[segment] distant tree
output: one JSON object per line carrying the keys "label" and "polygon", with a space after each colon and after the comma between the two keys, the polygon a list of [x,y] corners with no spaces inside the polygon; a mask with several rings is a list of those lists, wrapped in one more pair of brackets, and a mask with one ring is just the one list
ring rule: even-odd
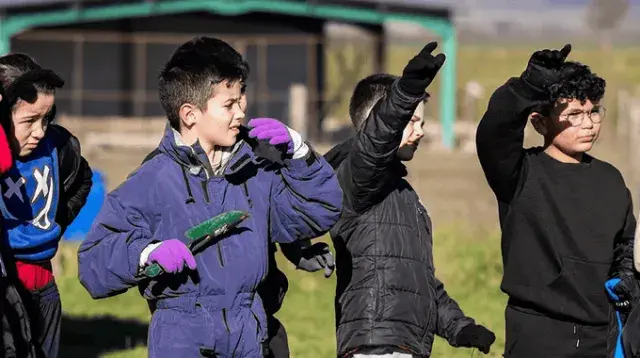
{"label": "distant tree", "polygon": [[624,18],[629,8],[629,0],[592,0],[588,6],[587,21],[590,28],[596,32],[603,46],[610,47],[611,43],[611,34],[619,25]]}

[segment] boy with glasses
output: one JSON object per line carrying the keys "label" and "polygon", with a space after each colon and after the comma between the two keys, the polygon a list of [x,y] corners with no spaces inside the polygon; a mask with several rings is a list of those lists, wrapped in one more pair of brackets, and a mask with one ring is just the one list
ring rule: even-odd
{"label": "boy with glasses", "polygon": [[[486,112],[479,125],[476,138],[478,156],[489,184],[497,197],[502,235],[502,251],[504,274],[501,288],[509,297],[506,313],[506,334],[505,357],[606,357],[611,307],[607,301],[605,282],[610,278],[620,278],[620,283],[613,289],[622,301],[634,302],[639,288],[633,270],[633,243],[635,224],[630,194],[620,173],[616,168],[587,154],[598,137],[605,111],[600,103],[605,91],[605,81],[583,64],[564,61],[572,48],[568,45],[561,50],[544,50],[535,52],[530,59],[527,68],[520,77],[511,78],[492,95]],[[524,130],[528,120],[543,137],[545,145],[535,148],[523,149]]]}

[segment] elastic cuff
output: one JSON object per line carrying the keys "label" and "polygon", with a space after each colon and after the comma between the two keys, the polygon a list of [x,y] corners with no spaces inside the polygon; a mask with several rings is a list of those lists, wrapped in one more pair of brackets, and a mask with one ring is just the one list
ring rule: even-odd
{"label": "elastic cuff", "polygon": [[286,159],[285,162],[286,167],[293,170],[303,170],[310,167],[318,161],[317,156],[315,152],[311,147],[306,147],[308,148],[307,152],[304,156],[300,158],[296,158]]}
{"label": "elastic cuff", "polygon": [[393,82],[392,86],[392,90],[396,92],[399,98],[404,102],[411,103],[415,103],[420,101],[424,101],[428,96],[428,92],[424,92],[424,94],[420,95],[415,95],[409,94],[403,91],[399,85],[400,77]]}
{"label": "elastic cuff", "polygon": [[161,244],[161,242],[158,242],[150,244],[143,249],[140,255],[139,266],[139,267],[143,267],[147,264],[148,258],[152,251],[156,248]]}
{"label": "elastic cuff", "polygon": [[130,243],[127,247],[129,258],[130,272],[134,278],[137,274],[140,267],[139,265],[141,257],[143,251],[147,246],[153,242],[152,240],[144,240],[138,239]]}

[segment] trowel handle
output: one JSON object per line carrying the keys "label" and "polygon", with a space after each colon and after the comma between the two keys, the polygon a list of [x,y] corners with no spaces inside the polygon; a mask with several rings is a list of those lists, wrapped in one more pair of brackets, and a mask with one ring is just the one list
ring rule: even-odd
{"label": "trowel handle", "polygon": [[164,272],[163,268],[157,263],[154,263],[144,268],[143,275],[148,278],[152,278],[156,277]]}

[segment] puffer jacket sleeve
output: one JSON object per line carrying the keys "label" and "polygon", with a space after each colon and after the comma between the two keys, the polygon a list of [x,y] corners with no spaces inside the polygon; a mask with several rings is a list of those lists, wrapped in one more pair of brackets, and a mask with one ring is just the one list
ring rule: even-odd
{"label": "puffer jacket sleeve", "polygon": [[154,172],[148,168],[149,163],[135,172],[120,186],[108,194],[104,204],[96,218],[86,238],[82,243],[78,251],[79,278],[81,283],[93,298],[102,298],[111,296],[121,293],[138,284],[139,280],[137,276],[140,257],[143,249],[153,242],[153,235],[155,224],[155,216],[154,211],[156,199],[156,189],[149,184],[154,182]]}
{"label": "puffer jacket sleeve", "polygon": [[339,218],[342,207],[342,191],[332,168],[323,157],[318,155],[311,148],[305,158],[287,160],[286,164],[276,176],[272,185],[270,209],[270,233],[273,241],[281,243],[288,243],[297,240],[312,239],[323,235],[329,231]]}
{"label": "puffer jacket sleeve", "polygon": [[344,184],[345,197],[350,208],[357,213],[363,213],[386,196],[381,192],[388,184],[391,179],[398,177],[392,174],[391,167],[396,161],[396,155],[401,142],[404,130],[411,119],[419,103],[425,99],[426,95],[415,97],[410,96],[402,92],[395,81],[389,94],[377,103],[371,111],[362,128],[357,134],[356,142],[339,172],[340,180]]}
{"label": "puffer jacket sleeve", "polygon": [[69,226],[79,213],[86,202],[92,186],[92,171],[87,161],[81,154],[81,148],[79,140],[63,127],[58,125],[52,125],[50,129],[56,137],[59,160],[59,171],[62,181],[62,192],[61,201],[56,214],[56,220],[61,226],[65,227]]}
{"label": "puffer jacket sleeve", "polygon": [[442,282],[435,277],[436,284],[437,310],[437,315],[436,334],[448,341],[451,346],[456,346],[456,339],[457,335],[463,327],[475,323],[473,319],[466,317],[456,301],[451,298],[446,291]]}

